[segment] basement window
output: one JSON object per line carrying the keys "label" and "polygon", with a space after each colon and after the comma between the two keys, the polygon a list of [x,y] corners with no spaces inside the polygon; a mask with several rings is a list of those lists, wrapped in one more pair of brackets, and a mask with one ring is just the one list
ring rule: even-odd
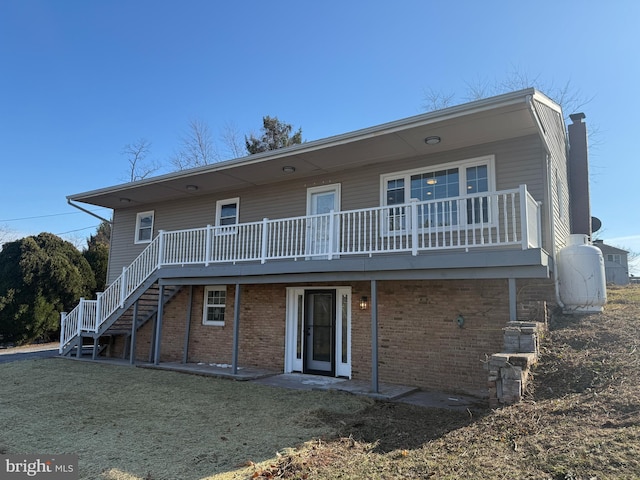
{"label": "basement window", "polygon": [[216,326],[224,326],[225,322],[226,298],[226,285],[218,286],[209,286],[205,287],[204,294],[203,317],[203,325]]}

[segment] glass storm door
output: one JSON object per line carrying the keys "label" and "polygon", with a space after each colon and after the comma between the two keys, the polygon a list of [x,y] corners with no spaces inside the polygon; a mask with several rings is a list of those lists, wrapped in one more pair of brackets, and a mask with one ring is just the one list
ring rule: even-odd
{"label": "glass storm door", "polygon": [[[339,185],[330,185],[328,186],[316,187],[308,189],[307,214],[311,216],[307,228],[307,253],[314,258],[327,258],[327,254],[330,252],[332,239],[331,237],[330,218],[328,214],[332,211],[336,212],[339,211],[340,199],[339,201],[340,190]],[[333,241],[335,246],[338,233],[338,228],[334,224]]]}
{"label": "glass storm door", "polygon": [[335,304],[336,298],[336,290],[310,290],[305,292],[305,349],[304,368],[305,372],[329,375],[334,375],[335,371],[334,357],[335,353],[335,340],[336,308]]}

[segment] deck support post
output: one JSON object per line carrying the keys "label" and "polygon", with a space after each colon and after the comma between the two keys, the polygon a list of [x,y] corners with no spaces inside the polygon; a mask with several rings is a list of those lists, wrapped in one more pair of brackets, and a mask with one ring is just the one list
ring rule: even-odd
{"label": "deck support post", "polygon": [[234,305],[234,317],[233,340],[232,365],[232,371],[233,375],[236,375],[238,370],[238,358],[239,336],[240,310],[240,301],[241,291],[240,284],[236,282]]}
{"label": "deck support post", "polygon": [[95,336],[97,337],[94,337],[94,341],[92,353],[92,360],[96,360],[98,351],[98,343],[99,337]]}
{"label": "deck support post", "polygon": [[130,349],[129,356],[130,364],[133,365],[135,364],[136,347],[137,328],[138,306],[138,300],[136,300],[133,306],[133,310],[132,327],[130,339]]}
{"label": "deck support post", "polygon": [[189,292],[189,298],[187,307],[186,318],[185,338],[184,341],[182,363],[185,364],[188,362],[188,351],[190,336],[190,327],[192,310],[193,290],[193,285],[190,285]]}
{"label": "deck support post", "polygon": [[508,281],[509,303],[509,321],[517,321],[517,299],[516,282],[516,278],[509,278]]}
{"label": "deck support post", "polygon": [[378,374],[378,307],[377,284],[377,280],[371,280],[371,347],[372,356],[371,389],[372,393],[379,393]]}
{"label": "deck support post", "polygon": [[154,356],[154,365],[159,365],[160,359],[160,349],[162,329],[163,308],[164,304],[164,285],[159,285],[158,308],[157,312],[156,325],[155,337]]}

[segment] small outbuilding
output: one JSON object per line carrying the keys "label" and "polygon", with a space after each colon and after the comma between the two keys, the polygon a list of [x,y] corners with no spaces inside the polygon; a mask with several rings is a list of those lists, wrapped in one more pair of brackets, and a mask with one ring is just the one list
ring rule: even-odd
{"label": "small outbuilding", "polygon": [[602,251],[604,259],[606,280],[607,284],[624,285],[629,284],[628,252],[629,251],[605,244],[603,240],[594,240],[593,245],[597,247]]}

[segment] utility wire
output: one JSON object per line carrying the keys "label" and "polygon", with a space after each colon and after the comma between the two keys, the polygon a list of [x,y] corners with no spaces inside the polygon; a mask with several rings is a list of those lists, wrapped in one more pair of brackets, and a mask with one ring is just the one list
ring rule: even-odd
{"label": "utility wire", "polygon": [[98,228],[98,225],[93,225],[95,226],[86,227],[69,231],[53,234],[59,236],[67,234],[85,230],[93,228]]}
{"label": "utility wire", "polygon": [[[51,214],[36,216],[9,219],[0,220],[0,222],[7,222],[27,220],[51,217],[60,216],[79,214],[83,212],[68,212],[66,213],[61,213]],[[102,209],[95,209],[91,211],[99,211]]]}

